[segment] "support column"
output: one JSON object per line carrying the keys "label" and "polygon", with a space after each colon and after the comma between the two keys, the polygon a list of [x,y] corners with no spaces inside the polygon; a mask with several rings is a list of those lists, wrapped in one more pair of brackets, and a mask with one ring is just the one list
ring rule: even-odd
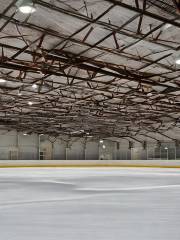
{"label": "support column", "polygon": [[19,151],[19,134],[17,130],[16,132],[16,143],[17,155],[17,159],[19,159],[19,154],[20,156]]}

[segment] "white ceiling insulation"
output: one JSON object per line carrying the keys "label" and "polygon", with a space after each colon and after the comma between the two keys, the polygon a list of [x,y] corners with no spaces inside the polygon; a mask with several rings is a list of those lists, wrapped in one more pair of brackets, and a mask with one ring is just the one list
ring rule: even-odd
{"label": "white ceiling insulation", "polygon": [[[25,15],[17,9],[16,0],[0,0],[0,46],[1,50],[0,71],[0,83],[0,121],[2,127],[9,130],[16,129],[20,131],[43,133],[51,135],[58,135],[63,134],[86,137],[89,133],[95,138],[105,137],[126,138],[138,139],[142,141],[148,138],[160,140],[165,138],[178,141],[178,134],[174,134],[179,128],[180,106],[180,65],[176,64],[176,60],[180,57],[180,17],[178,7],[170,1],[156,1],[130,0],[126,1],[108,0],[34,0],[35,13]],[[27,104],[30,100],[32,105]],[[34,83],[37,87],[33,88]]]}

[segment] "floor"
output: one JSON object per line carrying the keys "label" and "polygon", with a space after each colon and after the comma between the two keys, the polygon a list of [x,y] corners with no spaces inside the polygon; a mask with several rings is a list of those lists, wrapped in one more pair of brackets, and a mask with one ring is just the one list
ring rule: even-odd
{"label": "floor", "polygon": [[5,240],[110,240],[114,240],[118,239],[127,240],[180,240],[180,169],[115,168],[64,168],[21,168],[13,169],[9,169],[0,169],[0,239]]}

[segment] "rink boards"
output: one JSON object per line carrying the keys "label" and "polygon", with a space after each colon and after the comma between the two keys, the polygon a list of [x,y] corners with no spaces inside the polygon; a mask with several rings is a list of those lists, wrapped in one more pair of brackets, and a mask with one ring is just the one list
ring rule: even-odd
{"label": "rink boards", "polygon": [[180,160],[0,160],[0,168],[17,167],[151,167],[158,168],[156,167],[165,168],[180,168]]}

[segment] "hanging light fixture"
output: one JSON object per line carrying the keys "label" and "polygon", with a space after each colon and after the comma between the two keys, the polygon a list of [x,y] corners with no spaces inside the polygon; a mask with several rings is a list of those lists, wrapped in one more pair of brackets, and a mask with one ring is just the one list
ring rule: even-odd
{"label": "hanging light fixture", "polygon": [[36,7],[35,9],[34,4],[32,0],[19,0],[18,2],[17,0],[16,6],[18,7],[19,11],[25,14],[30,14],[35,12],[36,11]]}
{"label": "hanging light fixture", "polygon": [[34,83],[32,86],[33,89],[37,89],[38,85],[37,87],[37,84]]}
{"label": "hanging light fixture", "polygon": [[180,57],[176,59],[176,64],[180,65]]}
{"label": "hanging light fixture", "polygon": [[5,83],[7,81],[4,79],[0,79],[0,83]]}
{"label": "hanging light fixture", "polygon": [[167,23],[163,26],[163,30],[166,30],[170,28],[171,26],[172,28],[172,24],[168,23]]}

